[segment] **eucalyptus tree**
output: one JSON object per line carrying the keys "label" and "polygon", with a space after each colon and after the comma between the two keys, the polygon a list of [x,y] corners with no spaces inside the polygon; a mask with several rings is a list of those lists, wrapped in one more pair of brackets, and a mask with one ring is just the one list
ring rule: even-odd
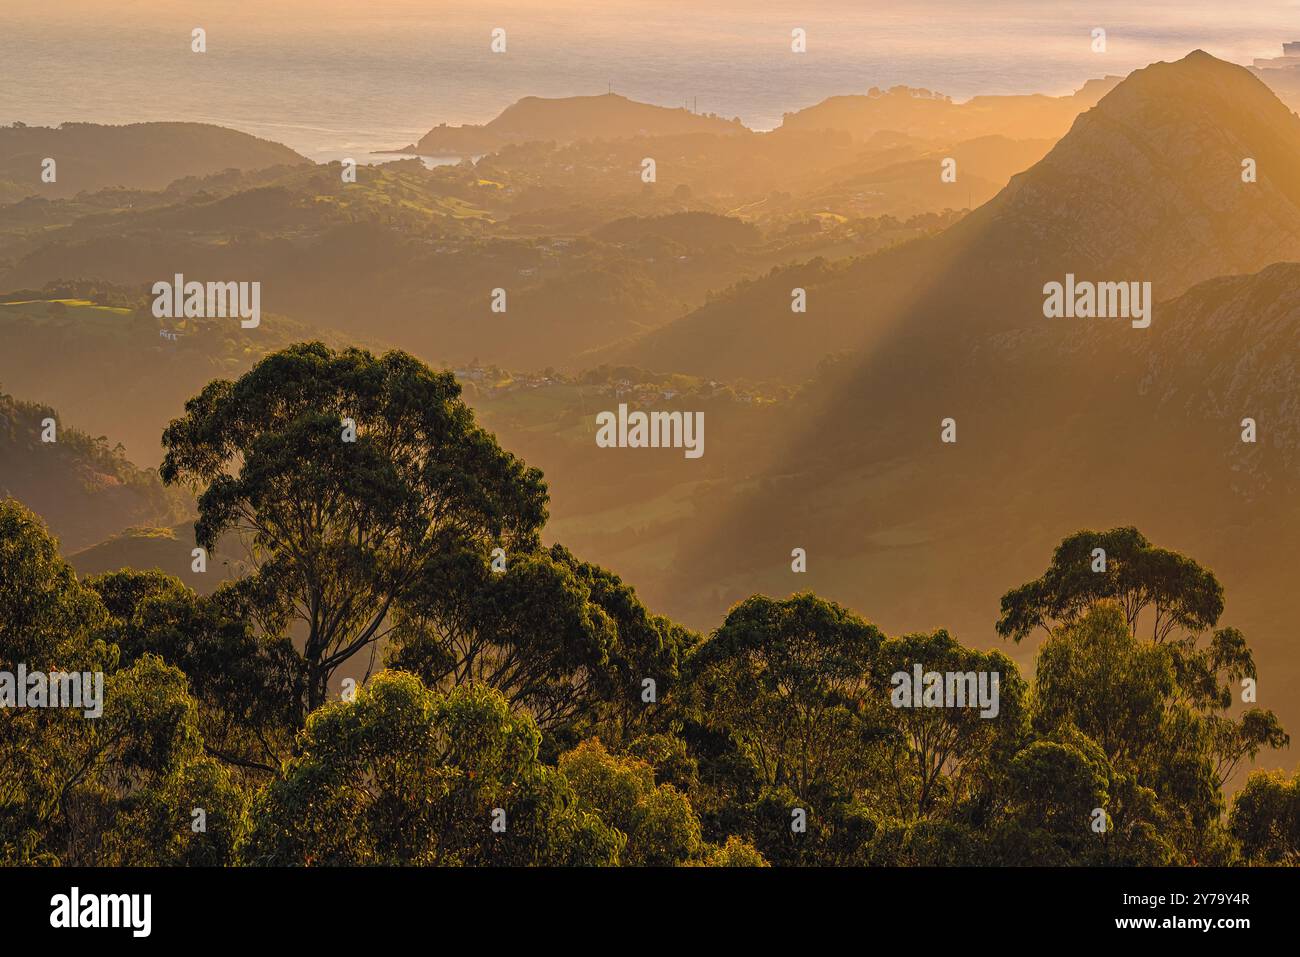
{"label": "eucalyptus tree", "polygon": [[477,424],[452,374],[435,371],[408,354],[396,350],[378,357],[356,347],[335,351],[318,342],[294,345],[266,357],[237,381],[215,380],[186,403],[185,415],[169,424],[162,439],[166,452],[160,473],[165,483],[184,483],[198,491],[197,543],[210,551],[230,532],[243,541],[253,568],[253,588],[271,607],[266,618],[299,623],[305,683],[303,710],[309,713],[325,702],[334,671],[354,656],[371,651],[390,628],[393,609],[416,588],[440,587],[429,575],[441,556],[453,551],[533,548],[546,517],[546,489],[539,470],[527,467]]}

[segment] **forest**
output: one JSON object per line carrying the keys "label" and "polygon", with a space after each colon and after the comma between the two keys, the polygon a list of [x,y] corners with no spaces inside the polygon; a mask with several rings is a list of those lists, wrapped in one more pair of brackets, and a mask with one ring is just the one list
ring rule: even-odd
{"label": "forest", "polygon": [[[1225,592],[1212,570],[1127,528],[1067,530],[1035,580],[1007,583],[995,629],[1006,644],[1036,643],[1035,664],[1023,674],[1007,653],[968,648],[946,630],[888,636],[861,613],[799,588],[796,574],[786,597],[754,594],[734,604],[712,631],[702,635],[646,608],[630,583],[557,544],[543,544],[550,495],[543,474],[500,445],[464,401],[456,377],[407,354],[302,342],[273,351],[237,378],[211,380],[163,432],[162,482],[197,497],[196,556],[242,569],[207,595],[156,569],[77,576],[40,517],[12,498],[0,502],[0,672],[103,674],[103,715],[53,708],[0,708],[0,863],[32,865],[333,866],[1279,865],[1300,859],[1300,776],[1254,770],[1231,795],[1228,783],[1260,753],[1290,744],[1277,716],[1256,704],[1258,674],[1245,634],[1223,621]],[[898,674],[970,675],[996,694],[996,708],[942,698],[899,707]]]}

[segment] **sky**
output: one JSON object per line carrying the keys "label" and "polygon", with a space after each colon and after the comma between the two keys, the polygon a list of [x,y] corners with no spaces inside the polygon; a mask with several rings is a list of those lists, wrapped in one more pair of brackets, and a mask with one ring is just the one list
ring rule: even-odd
{"label": "sky", "polygon": [[[782,115],[834,95],[902,84],[926,87],[960,99],[983,93],[1070,93],[1091,77],[1126,73],[1159,59],[1175,59],[1198,47],[1236,63],[1279,54],[1282,41],[1300,38],[1300,0],[1149,0],[1140,4],[1107,0],[948,0],[815,2],[640,0],[451,3],[410,0],[48,0],[35,4],[0,1],[0,121],[50,125],[70,120],[117,123],[170,119],[219,123],[280,141],[318,159],[410,143],[437,123],[483,123],[522,95],[563,96],[613,91],[662,106],[692,104],[762,130],[777,126]],[[797,26],[808,31],[808,54],[790,54],[790,30]],[[493,55],[488,48],[492,28],[507,29],[507,55]],[[190,33],[198,25],[208,32],[207,54],[190,53]],[[1091,51],[1091,30],[1107,30],[1107,52]]]}

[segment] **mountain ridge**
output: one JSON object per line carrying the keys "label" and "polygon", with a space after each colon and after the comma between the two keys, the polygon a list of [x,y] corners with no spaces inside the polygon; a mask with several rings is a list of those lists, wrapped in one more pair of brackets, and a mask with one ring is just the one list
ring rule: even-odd
{"label": "mountain ridge", "polygon": [[[1071,274],[1093,281],[1150,281],[1155,301],[1170,299],[1201,281],[1226,272],[1251,273],[1271,263],[1300,257],[1300,119],[1249,71],[1198,52],[1178,61],[1137,70],[1082,115],[1043,159],[1015,177],[997,196],[943,232],[830,268],[811,262],[746,285],[619,349],[614,359],[650,369],[671,369],[718,377],[804,381],[827,355],[842,350],[872,350],[896,336],[948,337],[973,323],[1009,327],[1042,323],[1043,286]],[[1136,119],[1163,108],[1175,118],[1152,125],[1144,140]],[[807,314],[790,314],[790,289],[807,289]],[[1243,160],[1257,159],[1258,182],[1242,182]],[[1211,96],[1214,110],[1177,98],[1190,92]]]}
{"label": "mountain ridge", "polygon": [[633,100],[611,92],[599,95],[548,98],[528,95],[508,106],[492,120],[482,125],[449,126],[445,123],[432,129],[417,142],[394,152],[413,152],[425,155],[487,153],[509,144],[535,141],[552,141],[564,143],[585,139],[613,139],[639,135],[669,135],[698,132],[722,134],[747,131],[738,119],[727,120],[712,114],[696,114],[682,107],[670,108]]}

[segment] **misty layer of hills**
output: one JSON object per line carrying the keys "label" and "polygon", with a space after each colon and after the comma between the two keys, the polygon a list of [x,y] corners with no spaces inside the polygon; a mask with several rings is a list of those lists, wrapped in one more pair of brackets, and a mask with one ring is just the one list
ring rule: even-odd
{"label": "misty layer of hills", "polygon": [[[809,589],[862,611],[891,633],[945,626],[967,643],[989,647],[1004,586],[1031,577],[1066,531],[1129,525],[1215,569],[1230,599],[1226,616],[1249,636],[1261,669],[1261,698],[1293,727],[1300,711],[1287,690],[1300,676],[1284,625],[1300,525],[1296,494],[1300,455],[1300,119],[1256,74],[1201,53],[1086,85],[1072,97],[981,97],[961,105],[922,90],[838,97],[786,116],[779,130],[758,134],[728,120],[605,97],[522,101],[482,127],[436,127],[409,152],[488,153],[476,162],[430,168],[414,158],[358,170],[355,183],[271,144],[201,126],[212,145],[196,150],[188,124],[72,129],[62,147],[43,138],[67,132],[0,129],[0,291],[0,385],[16,397],[0,410],[0,484],[44,515],[84,571],[134,564],[184,568],[189,548],[185,504],[161,496],[153,477],[88,440],[34,465],[24,399],[43,403],[145,467],[158,464],[160,430],[211,377],[233,377],[275,347],[307,337],[398,347],[457,370],[482,421],[549,480],[553,536],[635,584],[649,606],[697,628],[715,624],[729,605],[747,595]],[[591,419],[619,402],[707,411],[708,452],[691,462],[672,449],[614,452],[594,446]],[[263,327],[152,318],[147,288],[182,271],[188,278],[261,280],[265,290]],[[1044,284],[1079,280],[1151,283],[1151,320],[1044,318]],[[62,155],[57,189],[36,181],[46,149]],[[808,550],[806,575],[789,570],[794,547]],[[489,309],[495,287],[510,295],[504,315]],[[955,419],[957,443],[939,441],[943,419]],[[1257,423],[1258,442],[1241,442],[1244,418]],[[641,179],[643,157],[656,159],[656,182]],[[793,289],[805,290],[807,312],[791,311]],[[171,136],[168,146],[141,151],[146,137]],[[956,182],[940,178],[946,159],[956,160]]]}
{"label": "misty layer of hills", "polygon": [[449,154],[453,156],[493,152],[508,144],[536,141],[570,142],[587,139],[608,139],[647,135],[658,136],[691,133],[722,133],[741,132],[744,128],[737,119],[729,122],[713,115],[701,115],[682,109],[668,109],[638,102],[611,93],[604,96],[585,96],[551,99],[525,96],[487,124],[450,127],[444,124],[433,129],[416,143],[397,150],[433,156]]}
{"label": "misty layer of hills", "polygon": [[[35,194],[45,198],[62,198],[107,187],[161,189],[180,177],[220,172],[231,167],[254,169],[279,164],[300,164],[308,161],[290,148],[240,132],[200,123],[151,123],[111,126],[69,122],[55,129],[17,124],[0,128],[0,200]],[[58,164],[53,181],[42,181],[38,190],[24,186],[38,181],[36,174],[45,158],[54,158]]]}

